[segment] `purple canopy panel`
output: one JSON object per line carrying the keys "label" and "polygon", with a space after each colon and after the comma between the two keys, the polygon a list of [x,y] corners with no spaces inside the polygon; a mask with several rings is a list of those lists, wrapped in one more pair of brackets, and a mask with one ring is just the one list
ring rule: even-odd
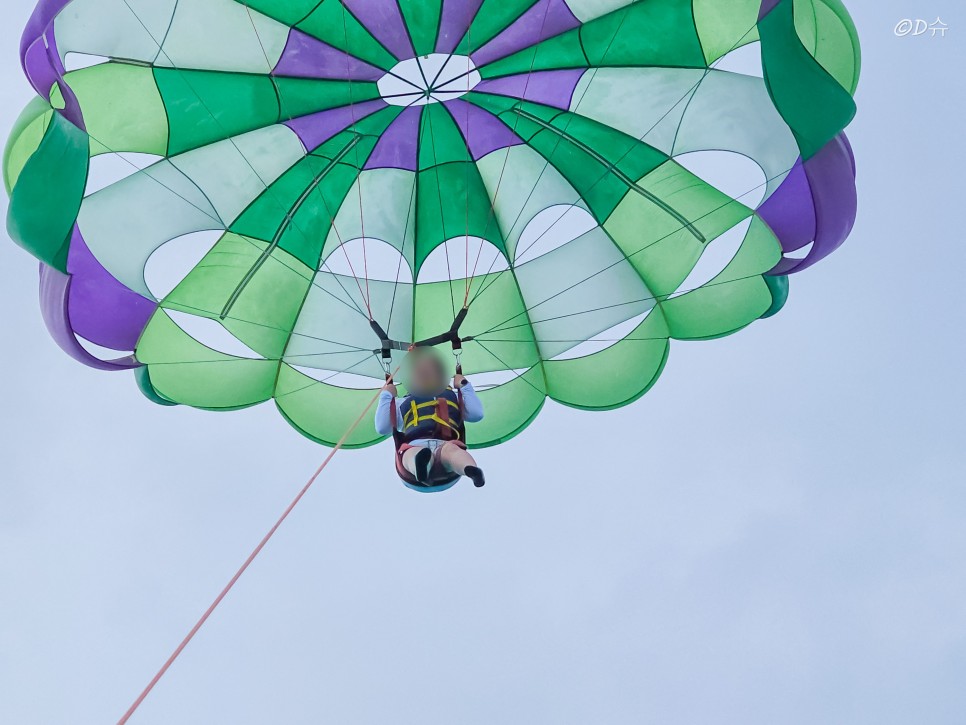
{"label": "purple canopy panel", "polygon": [[790,274],[807,269],[831,254],[843,244],[851,232],[857,215],[857,194],[855,182],[855,168],[848,140],[844,133],[838,135],[804,165],[813,196],[816,222],[814,244],[804,259],[785,258],[777,265],[771,274]]}
{"label": "purple canopy panel", "polygon": [[854,179],[857,174],[857,166],[853,148],[850,141],[844,131],[840,136],[842,141],[846,147],[852,169],[852,175]]}
{"label": "purple canopy panel", "polygon": [[157,307],[156,303],[130,290],[110,274],[98,261],[91,252],[77,227],[75,225],[68,256],[68,271],[72,278],[68,303],[69,318],[72,329],[84,338],[98,345],[119,350],[134,350],[140,336]]}
{"label": "purple canopy panel", "polygon": [[40,0],[36,6],[26,25],[21,42],[21,53],[27,46],[32,44],[37,37],[41,36],[59,13],[72,0]]}
{"label": "purple canopy panel", "polygon": [[288,42],[274,71],[275,75],[295,77],[368,81],[376,81],[384,75],[384,71],[293,28],[290,34]]}
{"label": "purple canopy panel", "polygon": [[481,5],[484,0],[444,0],[436,49],[436,52],[449,54],[453,53],[469,29]]}
{"label": "purple canopy panel", "polygon": [[759,14],[759,21],[771,12],[782,0],[762,0],[761,6]]}
{"label": "purple canopy panel", "polygon": [[412,46],[406,25],[401,13],[397,0],[342,0],[343,4],[368,31],[374,37],[400,61],[415,57],[415,52]]}
{"label": "purple canopy panel", "polygon": [[576,88],[586,69],[567,69],[561,70],[541,71],[481,81],[474,90],[480,92],[517,98],[569,111]]}
{"label": "purple canopy panel", "polygon": [[769,226],[781,242],[783,252],[793,252],[811,243],[815,239],[816,227],[815,208],[810,185],[801,158],[773,195],[765,201],[758,210],[758,214]]}
{"label": "purple canopy panel", "polygon": [[403,169],[414,172],[418,170],[418,142],[423,107],[412,106],[405,109],[390,125],[382,135],[366,164],[364,169],[389,168]]}
{"label": "purple canopy panel", "polygon": [[40,288],[41,310],[47,329],[57,344],[69,355],[76,360],[88,366],[99,370],[110,371],[128,370],[141,366],[132,355],[112,360],[102,360],[89,353],[79,342],[71,325],[68,306],[72,277],[42,263],[40,267]]}
{"label": "purple canopy panel", "polygon": [[466,142],[474,162],[496,150],[525,143],[504,122],[486,110],[460,99],[454,99],[444,104],[456,122]]}
{"label": "purple canopy panel", "polygon": [[22,66],[29,81],[41,97],[49,100],[51,89],[57,83],[66,104],[64,109],[58,109],[61,114],[82,130],[86,130],[78,99],[72,90],[63,80],[66,71],[60,58],[53,26],[54,18],[71,0],[41,0],[33,12],[22,37],[20,49]]}
{"label": "purple canopy panel", "polygon": [[323,143],[360,120],[388,106],[381,98],[361,103],[327,110],[286,121],[285,124],[298,135],[304,146],[310,152],[317,148]]}
{"label": "purple canopy panel", "polygon": [[580,23],[563,0],[540,0],[512,24],[471,56],[475,64],[480,67],[516,52],[579,26]]}

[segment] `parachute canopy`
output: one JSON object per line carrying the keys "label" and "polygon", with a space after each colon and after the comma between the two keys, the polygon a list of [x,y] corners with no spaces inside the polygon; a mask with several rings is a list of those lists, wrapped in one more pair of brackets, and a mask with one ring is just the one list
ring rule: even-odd
{"label": "parachute canopy", "polygon": [[[610,409],[634,401],[651,387],[666,363],[670,339],[709,339],[729,334],[780,310],[789,290],[787,275],[813,265],[844,242],[855,218],[855,165],[843,130],[854,116],[860,45],[840,0],[78,0],[40,0],[21,45],[24,70],[39,94],[12,132],[4,162],[11,237],[41,260],[41,299],[48,327],[64,350],[94,368],[135,371],[140,388],[155,402],[227,411],[272,400],[294,427],[323,444],[337,441],[412,342],[456,343],[489,411],[470,443],[487,446],[514,436],[535,418],[547,397],[581,409]],[[364,426],[348,442],[358,448],[378,441]]]}

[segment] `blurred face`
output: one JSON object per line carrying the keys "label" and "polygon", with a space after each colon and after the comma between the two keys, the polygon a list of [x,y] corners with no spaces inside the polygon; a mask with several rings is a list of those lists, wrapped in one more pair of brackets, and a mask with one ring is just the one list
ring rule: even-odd
{"label": "blurred face", "polygon": [[411,392],[417,395],[435,395],[446,388],[446,379],[442,362],[435,350],[418,350],[410,353],[409,362],[408,386]]}

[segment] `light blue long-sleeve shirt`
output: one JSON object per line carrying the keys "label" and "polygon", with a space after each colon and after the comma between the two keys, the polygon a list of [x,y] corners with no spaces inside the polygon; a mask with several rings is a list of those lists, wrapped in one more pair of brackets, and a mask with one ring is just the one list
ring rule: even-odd
{"label": "light blue long-sleeve shirt", "polygon": [[[388,435],[392,433],[391,412],[391,406],[395,403],[397,410],[397,430],[403,430],[403,415],[402,406],[403,398],[395,398],[387,390],[383,390],[380,395],[375,415],[375,430],[380,435]],[[483,405],[471,384],[467,382],[460,389],[463,399],[463,420],[468,423],[475,423],[481,421],[484,416]]]}

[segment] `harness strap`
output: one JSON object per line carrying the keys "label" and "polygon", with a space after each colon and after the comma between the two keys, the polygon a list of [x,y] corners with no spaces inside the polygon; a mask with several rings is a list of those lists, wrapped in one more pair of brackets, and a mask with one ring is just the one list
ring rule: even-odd
{"label": "harness strap", "polygon": [[[437,399],[425,402],[417,405],[414,401],[411,403],[409,411],[403,415],[403,427],[406,428],[416,426],[425,421],[430,420],[442,425],[449,425],[455,429],[451,422],[451,413],[445,418],[440,411],[440,407],[445,405],[461,412],[462,410],[459,403],[441,397]],[[431,412],[421,413],[420,410],[431,410]]]}
{"label": "harness strap", "polygon": [[436,417],[439,422],[437,433],[441,440],[452,440],[460,437],[458,431],[455,431],[450,421],[449,402],[445,397],[439,397],[436,402]]}
{"label": "harness strap", "polygon": [[393,438],[397,452],[405,442],[402,432],[398,430],[398,414],[396,400],[393,398],[390,408],[390,420]]}

